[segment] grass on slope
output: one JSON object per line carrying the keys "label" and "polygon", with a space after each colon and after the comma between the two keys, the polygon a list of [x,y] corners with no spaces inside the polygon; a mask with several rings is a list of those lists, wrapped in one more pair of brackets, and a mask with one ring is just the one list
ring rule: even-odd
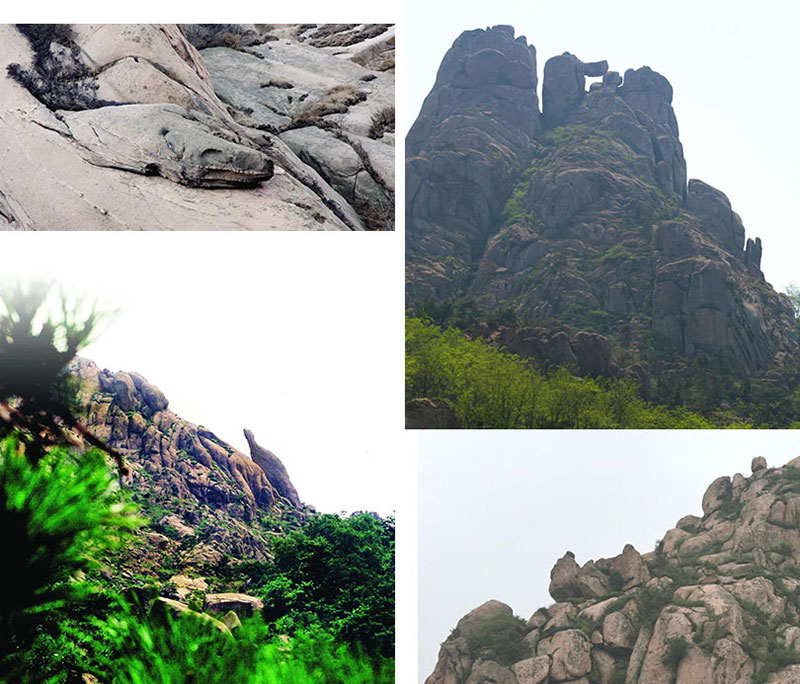
{"label": "grass on slope", "polygon": [[[544,372],[517,355],[501,351],[482,339],[467,339],[457,328],[442,329],[427,320],[406,316],[406,401],[421,397],[444,399],[449,403],[463,428],[525,429],[544,428],[625,428],[690,429],[718,427],[707,419],[680,407],[671,409],[651,404],[640,398],[634,380],[608,380],[577,377],[566,367]],[[727,427],[751,427],[747,424],[737,423]]]}

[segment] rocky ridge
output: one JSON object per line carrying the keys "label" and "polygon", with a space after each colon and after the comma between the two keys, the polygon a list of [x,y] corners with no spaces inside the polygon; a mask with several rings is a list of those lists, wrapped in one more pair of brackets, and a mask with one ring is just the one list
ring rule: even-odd
{"label": "rocky ridge", "polygon": [[[364,118],[384,109],[394,90],[393,76],[384,62],[358,53],[359,47],[388,59],[389,48],[366,30],[356,35],[347,55],[332,54],[331,49],[307,46],[267,25],[6,25],[0,28],[0,103],[0,144],[8,162],[0,179],[0,228],[11,230],[145,230],[149,229],[356,230],[387,227],[394,181],[384,162],[394,138],[382,128],[364,144],[360,139]],[[346,189],[335,174],[304,145],[286,143],[277,129],[223,97],[232,87],[219,86],[214,77],[239,68],[238,61],[244,62],[241,74],[258,79],[253,87],[262,97],[257,110],[269,111],[271,83],[283,83],[288,69],[287,89],[303,83],[318,62],[327,87],[296,94],[306,107],[327,111],[335,87],[350,93],[352,80],[373,78],[381,84],[358,91],[369,104],[349,117],[361,125],[357,132],[341,125],[349,142],[347,161],[356,155],[360,166],[351,174],[346,198],[334,186]],[[302,53],[306,71],[281,62],[283,54]],[[336,116],[344,119],[355,102],[340,97],[335,101]],[[205,59],[213,57],[214,69],[209,69]],[[329,154],[339,164],[338,150]]]}
{"label": "rocky ridge", "polygon": [[[257,443],[251,431],[244,430],[251,452],[250,457],[238,451],[204,427],[184,420],[171,411],[163,393],[138,374],[106,371],[87,359],[78,359],[71,365],[71,372],[80,382],[80,404],[85,407],[83,417],[86,428],[123,456],[131,472],[123,482],[152,523],[140,533],[140,543],[133,548],[131,558],[121,561],[125,572],[139,575],[164,567],[192,572],[229,556],[235,559],[266,560],[270,554],[270,537],[296,527],[314,511],[302,503],[280,459]],[[152,569],[148,567],[148,557],[156,553]]]}
{"label": "rocky ridge", "polygon": [[[541,112],[538,105],[535,49],[506,25],[462,33],[444,58],[434,86],[406,140],[407,295],[410,307],[429,301],[471,299],[487,308],[508,307],[531,326],[599,333],[632,352],[636,363],[643,347],[653,345],[689,358],[701,352],[720,357],[744,376],[779,365],[798,349],[796,329],[789,300],[766,282],[760,269],[762,246],[759,238],[745,240],[745,228],[723,193],[698,179],[687,180],[686,164],[672,101],[673,90],[666,78],[646,66],[617,73],[604,61],[586,63],[568,52],[550,59],[544,65]],[[510,349],[527,355],[525,345]]]}
{"label": "rocky ridge", "polygon": [[720,477],[710,484],[702,499],[702,516],[687,515],[665,534],[654,551],[641,554],[629,544],[616,556],[578,564],[574,554],[568,551],[552,568],[549,590],[555,604],[538,610],[526,621],[515,617],[510,606],[491,600],[464,616],[441,646],[438,663],[425,684],[548,684],[559,682],[578,684],[790,684],[800,681],[800,457],[779,468],[768,469],[764,457],[753,458],[751,476]]}

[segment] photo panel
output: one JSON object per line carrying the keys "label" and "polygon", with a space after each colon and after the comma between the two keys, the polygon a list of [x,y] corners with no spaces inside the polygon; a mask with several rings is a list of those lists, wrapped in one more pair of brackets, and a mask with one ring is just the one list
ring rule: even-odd
{"label": "photo panel", "polygon": [[738,432],[635,431],[627,432],[461,432],[419,432],[419,681],[434,684],[449,682],[692,682],[735,681],[792,682],[800,666],[793,639],[800,619],[798,605],[800,538],[797,514],[800,497],[800,443],[792,431]]}

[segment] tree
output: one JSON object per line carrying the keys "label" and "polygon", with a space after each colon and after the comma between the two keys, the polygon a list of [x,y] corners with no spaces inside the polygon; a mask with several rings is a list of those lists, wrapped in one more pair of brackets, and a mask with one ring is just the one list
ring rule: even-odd
{"label": "tree", "polygon": [[795,317],[796,318],[800,318],[800,286],[794,283],[792,283],[787,286],[786,291],[792,305]]}
{"label": "tree", "polygon": [[25,453],[34,461],[42,457],[48,448],[67,440],[66,429],[75,432],[92,446],[106,452],[115,459],[122,473],[126,470],[121,456],[86,430],[75,416],[76,406],[74,381],[70,378],[67,367],[80,349],[88,343],[101,317],[93,305],[86,307],[59,292],[50,284],[38,282],[26,287],[19,283],[0,286],[0,419],[0,437],[15,431],[25,443]]}
{"label": "tree", "polygon": [[[113,488],[105,454],[120,457],[82,427],[76,418],[76,391],[66,367],[90,337],[99,318],[92,307],[87,310],[45,284],[37,283],[26,288],[20,284],[0,286],[0,518],[5,559],[3,573],[12,589],[0,596],[0,681],[28,681],[28,673],[35,670],[44,680],[47,673],[75,672],[87,651],[69,630],[71,625],[81,623],[81,633],[87,633],[86,615],[94,611],[88,605],[106,601],[94,586],[80,578],[138,522]],[[76,451],[65,430],[77,431],[92,448]]]}
{"label": "tree", "polygon": [[264,619],[277,623],[275,629],[291,631],[309,626],[318,625],[346,643],[363,646],[368,652],[391,657],[394,651],[394,522],[391,518],[383,520],[367,513],[359,513],[346,518],[328,514],[313,517],[302,529],[276,540],[273,563],[261,567],[263,574],[257,581],[264,603]]}

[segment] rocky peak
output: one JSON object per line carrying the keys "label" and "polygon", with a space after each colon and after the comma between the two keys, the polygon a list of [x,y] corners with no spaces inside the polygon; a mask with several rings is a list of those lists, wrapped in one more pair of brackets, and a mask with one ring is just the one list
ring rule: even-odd
{"label": "rocky peak", "polygon": [[538,113],[536,50],[522,35],[515,39],[513,27],[498,25],[485,30],[479,29],[462,33],[445,56],[439,69],[434,87],[422,108],[418,121],[421,125],[409,132],[407,144],[411,146],[426,137],[427,131],[421,129],[428,118],[442,118],[452,112],[462,115],[466,106],[507,124],[518,132],[531,136],[538,128]]}
{"label": "rocky peak", "polygon": [[285,498],[292,506],[298,507],[302,505],[286,469],[280,459],[270,451],[262,447],[257,443],[253,434],[250,430],[244,429],[244,435],[249,445],[251,458],[263,470],[270,482],[281,496]]}
{"label": "rocky peak", "polygon": [[422,296],[454,296],[471,276],[486,240],[494,229],[517,173],[529,163],[535,136],[541,128],[537,91],[536,51],[523,37],[515,38],[512,27],[497,26],[484,30],[466,31],[458,37],[443,59],[436,81],[406,139],[406,195],[407,251],[410,257],[409,288]]}
{"label": "rocky peak", "polygon": [[[702,498],[703,516],[685,515],[664,536],[653,552],[641,554],[629,544],[615,557],[578,564],[572,551],[557,561],[551,572],[550,593],[556,604],[536,610],[516,636],[516,647],[488,650],[483,646],[493,641],[485,635],[498,633],[498,613],[514,617],[510,607],[491,602],[468,614],[441,647],[439,661],[427,684],[495,681],[510,684],[543,684],[563,681],[604,684],[696,684],[703,681],[718,684],[792,684],[800,670],[800,456],[781,468],[769,469],[763,456],[752,460],[750,476],[721,477],[712,482]],[[493,680],[481,678],[491,669]]]}
{"label": "rocky peak", "polygon": [[80,394],[85,426],[123,456],[132,471],[125,483],[152,523],[143,533],[143,539],[152,546],[174,554],[176,564],[187,567],[219,560],[225,555],[241,558],[265,559],[269,554],[269,536],[277,531],[295,526],[314,511],[301,502],[284,466],[274,454],[258,445],[249,429],[244,431],[252,452],[250,456],[243,454],[202,426],[186,421],[170,410],[168,401],[162,392],[139,374],[103,370],[91,361],[79,358],[71,365],[71,372],[80,381]]}
{"label": "rocky peak", "polygon": [[544,127],[551,128],[563,124],[571,110],[578,106],[584,98],[585,92],[585,76],[594,77],[604,76],[608,71],[608,63],[604,60],[600,62],[584,63],[568,51],[561,55],[548,59],[545,65],[542,98],[543,117]]}
{"label": "rocky peak", "polygon": [[[683,361],[702,352],[722,359],[743,376],[779,366],[797,350],[797,331],[790,306],[765,280],[760,270],[762,246],[758,238],[745,241],[745,228],[725,194],[698,179],[689,180],[669,80],[649,67],[611,72],[606,60],[586,63],[568,52],[547,60],[544,69],[541,116],[536,95],[535,50],[507,26],[462,33],[444,58],[437,80],[408,136],[406,168],[406,293],[411,308],[428,300],[470,299],[489,310],[501,307],[513,310],[525,327],[549,330],[550,337],[567,328],[573,337],[581,331],[605,337],[609,346],[619,345],[633,352],[630,371],[643,363],[642,348],[673,349]],[[617,363],[605,359],[591,366],[617,372]],[[603,78],[586,91],[586,77]],[[592,354],[602,346],[592,337]]]}

